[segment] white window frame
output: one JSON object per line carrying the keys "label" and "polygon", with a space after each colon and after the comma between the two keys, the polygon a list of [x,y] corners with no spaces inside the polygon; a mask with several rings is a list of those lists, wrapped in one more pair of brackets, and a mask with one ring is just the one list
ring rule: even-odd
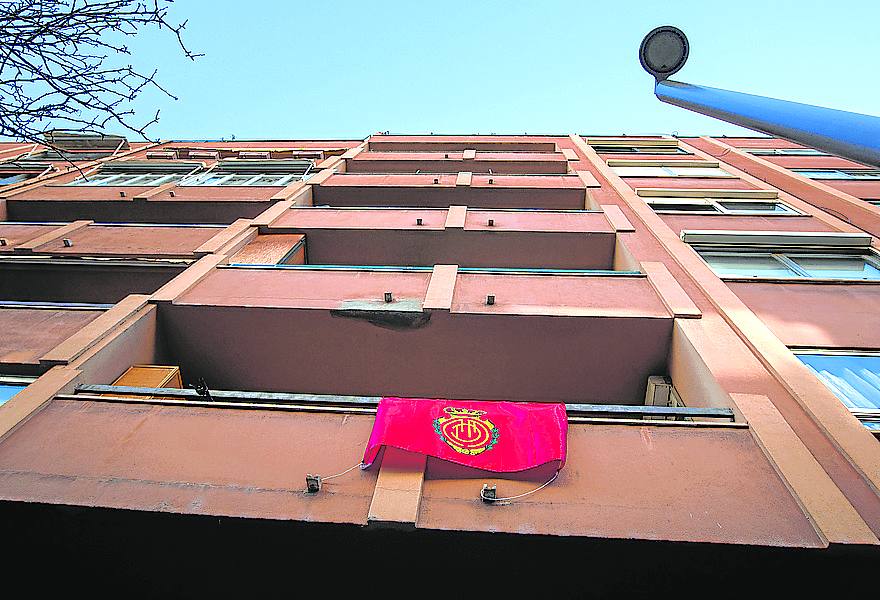
{"label": "white window frame", "polygon": [[[875,356],[880,357],[880,351],[872,350],[848,350],[813,348],[790,348],[793,354],[798,355],[843,356],[851,357],[858,356]],[[880,408],[874,409],[861,407],[857,408],[853,408],[846,405],[846,403],[835,394],[835,396],[864,426],[866,422],[875,423],[880,427]],[[876,435],[880,436],[880,428],[866,427]],[[834,390],[830,388],[827,389],[834,394]],[[825,382],[819,379],[825,386]],[[809,368],[805,363],[804,367]]]}
{"label": "white window frame", "polygon": [[[705,179],[736,178],[736,176],[727,171],[717,161],[687,160],[677,160],[673,161],[665,160],[633,160],[607,159],[607,165],[620,177],[665,177],[700,178]],[[621,172],[621,169],[652,169],[651,173],[633,173]],[[719,171],[711,174],[703,173],[688,173],[687,170],[697,170],[714,169]]]}
{"label": "white window frame", "polygon": [[792,258],[858,258],[880,271],[880,257],[870,252],[831,253],[827,252],[812,252],[801,249],[793,249],[785,251],[772,250],[760,251],[748,251],[735,249],[711,248],[696,246],[695,250],[711,268],[711,264],[705,257],[712,256],[739,256],[768,257],[777,261],[784,267],[793,272],[792,276],[734,275],[717,275],[723,279],[768,280],[785,279],[796,281],[808,280],[854,282],[873,282],[880,283],[880,278],[858,278],[824,277],[811,274],[808,270],[796,263]]}
{"label": "white window frame", "polygon": [[[812,169],[806,168],[791,169],[791,171],[813,180],[856,180],[869,181],[880,180],[880,169],[832,169],[814,168]],[[831,176],[813,177],[803,174],[808,171],[823,171]],[[868,175],[862,176],[853,173],[865,172]]]}
{"label": "white window frame", "polygon": [[[185,174],[181,173],[163,173],[159,172],[137,173],[103,173],[97,172],[88,179],[81,177],[65,184],[67,186],[89,187],[106,186],[118,186],[122,187],[133,186],[145,186],[154,187],[181,180]],[[158,177],[158,179],[152,180],[145,183],[142,180],[149,177]]]}
{"label": "white window frame", "polygon": [[[590,145],[597,153],[604,154],[612,154],[616,155],[635,154],[674,155],[680,156],[693,154],[677,145],[646,145],[635,143],[627,145],[621,144],[594,143]],[[611,148],[632,149],[628,151],[607,152],[604,148]],[[603,150],[597,149],[602,147]]]}
{"label": "white window frame", "polygon": [[[298,181],[307,179],[308,175],[277,173],[259,173],[255,174],[245,173],[219,173],[211,171],[199,174],[180,183],[182,187],[195,186],[215,187],[213,186],[228,187],[284,187]],[[227,183],[234,177],[240,177],[243,176],[251,176],[246,181],[233,184]],[[277,178],[277,182],[273,183],[257,183],[262,177],[272,177]],[[220,178],[215,181],[207,182],[210,180],[219,176]]]}
{"label": "white window frame", "polygon": [[[803,216],[804,214],[777,198],[763,199],[755,199],[736,197],[685,197],[663,196],[642,197],[652,209],[659,214],[719,215],[738,216]],[[774,204],[783,208],[783,212],[741,209],[731,209],[722,205],[727,202],[734,202],[746,204]],[[663,205],[681,205],[683,204],[697,206],[712,206],[715,211],[693,211],[678,209],[664,209]]]}
{"label": "white window frame", "polygon": [[754,148],[746,150],[747,153],[759,156],[832,156],[832,155],[822,151],[811,148]]}

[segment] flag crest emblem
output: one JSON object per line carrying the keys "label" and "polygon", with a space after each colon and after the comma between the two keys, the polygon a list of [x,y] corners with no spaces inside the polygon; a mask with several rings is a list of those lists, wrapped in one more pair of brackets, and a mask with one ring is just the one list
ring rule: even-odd
{"label": "flag crest emblem", "polygon": [[433,427],[436,434],[449,446],[458,453],[469,455],[478,455],[493,448],[497,444],[499,437],[499,430],[488,418],[482,417],[487,411],[448,406],[443,411],[449,416],[441,416],[433,421]]}

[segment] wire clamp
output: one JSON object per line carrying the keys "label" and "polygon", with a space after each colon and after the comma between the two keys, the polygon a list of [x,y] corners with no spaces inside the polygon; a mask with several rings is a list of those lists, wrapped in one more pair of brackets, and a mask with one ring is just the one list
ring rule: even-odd
{"label": "wire clamp", "polygon": [[322,484],[322,479],[320,475],[314,474],[306,474],[306,493],[311,494],[315,494],[321,491]]}
{"label": "wire clamp", "polygon": [[497,499],[497,486],[490,486],[484,483],[482,488],[480,492],[480,498],[482,502],[489,504],[494,504]]}

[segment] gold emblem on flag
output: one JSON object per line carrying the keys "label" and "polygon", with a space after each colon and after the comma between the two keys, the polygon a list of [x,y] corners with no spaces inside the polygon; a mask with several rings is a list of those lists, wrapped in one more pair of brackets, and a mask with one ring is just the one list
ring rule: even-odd
{"label": "gold emblem on flag", "polygon": [[444,412],[449,416],[439,417],[433,421],[433,429],[444,442],[457,452],[470,455],[477,455],[494,447],[498,440],[499,430],[490,420],[482,416],[486,411],[469,409],[449,406],[444,408]]}

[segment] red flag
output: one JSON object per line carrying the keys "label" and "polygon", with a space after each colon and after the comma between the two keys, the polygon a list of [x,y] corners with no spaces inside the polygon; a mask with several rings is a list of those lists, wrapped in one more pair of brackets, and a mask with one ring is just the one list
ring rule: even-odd
{"label": "red flag", "polygon": [[362,461],[365,469],[372,464],[382,446],[390,446],[416,453],[424,454],[462,465],[494,472],[515,472],[533,468],[554,461],[558,462],[558,470],[564,465],[566,455],[567,417],[565,404],[491,401],[471,401],[383,398],[379,404],[373,429]]}

